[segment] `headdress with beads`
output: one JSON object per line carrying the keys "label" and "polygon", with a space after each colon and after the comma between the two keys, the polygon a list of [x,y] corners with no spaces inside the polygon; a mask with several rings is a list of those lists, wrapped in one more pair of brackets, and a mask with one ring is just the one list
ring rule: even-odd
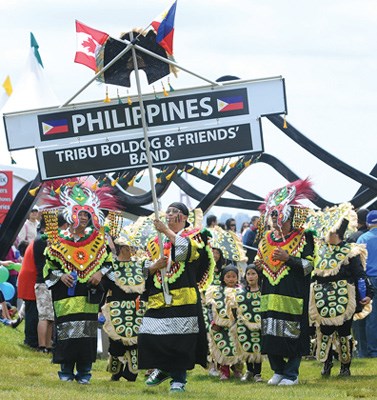
{"label": "headdress with beads", "polygon": [[312,183],[308,178],[304,180],[297,180],[285,186],[275,190],[268,195],[264,203],[258,208],[261,212],[261,219],[258,227],[259,235],[260,236],[270,222],[270,217],[273,212],[277,212],[277,225],[281,228],[283,223],[292,217],[292,224],[294,229],[299,229],[303,227],[309,212],[309,208],[302,205],[297,201],[305,199],[309,200],[313,199],[314,195],[312,188]]}

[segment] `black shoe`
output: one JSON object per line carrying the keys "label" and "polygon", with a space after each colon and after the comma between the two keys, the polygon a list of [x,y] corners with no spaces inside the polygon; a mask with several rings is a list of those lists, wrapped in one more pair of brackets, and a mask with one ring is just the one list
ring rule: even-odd
{"label": "black shoe", "polygon": [[339,375],[341,377],[346,377],[351,376],[350,367],[350,365],[348,364],[341,364],[341,367]]}
{"label": "black shoe", "polygon": [[17,320],[14,321],[11,326],[13,327],[11,328],[16,328],[22,321],[23,319],[20,317],[18,317]]}
{"label": "black shoe", "polygon": [[322,372],[321,370],[321,375],[324,377],[329,377],[331,374],[331,370],[333,366],[333,365],[332,361],[327,360],[323,365]]}
{"label": "black shoe", "polygon": [[137,374],[132,373],[128,368],[128,364],[127,364],[124,369],[124,370],[122,374],[123,378],[124,378],[128,381],[132,382],[136,381],[137,375]]}

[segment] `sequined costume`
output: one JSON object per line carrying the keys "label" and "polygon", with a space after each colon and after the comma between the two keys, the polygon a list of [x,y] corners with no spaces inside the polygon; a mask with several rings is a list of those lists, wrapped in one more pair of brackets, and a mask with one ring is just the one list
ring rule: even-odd
{"label": "sequined costume", "polygon": [[221,365],[233,365],[237,363],[239,359],[237,352],[237,347],[234,338],[234,331],[236,328],[236,320],[231,305],[235,303],[236,292],[241,288],[230,288],[219,285],[217,286],[210,286],[206,293],[206,300],[207,304],[210,308],[211,318],[211,323],[215,324],[217,329],[209,329],[209,336],[210,356],[215,362]]}
{"label": "sequined costume", "polygon": [[261,293],[259,290],[255,291],[251,291],[247,288],[240,288],[237,291],[234,299],[237,313],[236,326],[234,333],[234,339],[236,343],[239,358],[243,361],[255,363],[261,363],[262,359],[261,354],[261,320],[260,311]]}
{"label": "sequined costume", "polygon": [[[324,363],[328,358],[334,342],[339,353],[339,359],[342,364],[350,364],[353,343],[351,335],[352,320],[355,313],[362,311],[359,295],[356,286],[359,278],[367,279],[364,269],[366,254],[366,250],[363,246],[343,241],[336,245],[325,243],[320,247],[313,272],[313,282],[311,286],[310,305],[310,317],[320,328],[317,334],[317,359]],[[372,297],[369,285],[367,285],[367,296]],[[337,331],[339,336],[334,335]]]}
{"label": "sequined costume", "polygon": [[[47,286],[51,289],[55,315],[56,331],[56,341],[53,353],[53,362],[62,364],[68,362],[94,362],[97,354],[97,338],[99,303],[93,304],[88,302],[88,290],[87,283],[91,276],[99,270],[104,275],[109,271],[112,265],[112,254],[106,240],[104,228],[96,230],[91,227],[86,227],[84,236],[75,241],[70,230],[60,231],[57,239],[46,248],[46,261],[44,272]],[[67,287],[60,279],[62,275],[71,273],[71,271],[77,271],[77,282],[74,295],[69,297]]]}
{"label": "sequined costume", "polygon": [[[213,274],[214,262],[212,252],[207,242],[207,237],[202,235],[199,229],[186,228],[177,234],[175,244],[168,241],[164,243],[164,255],[170,255],[172,262],[170,269],[166,274],[172,299],[171,305],[165,304],[161,281],[161,275],[160,270],[147,278],[148,306],[139,331],[139,368],[143,369],[156,368],[166,371],[177,370],[189,370],[194,368],[195,364],[199,364],[205,367],[207,362],[207,352],[208,348],[200,297],[199,289],[204,289],[211,281]],[[153,259],[158,259],[160,251],[158,247],[157,240],[151,240],[148,246]]]}
{"label": "sequined costume", "polygon": [[109,352],[110,356],[108,367],[108,371],[113,374],[113,380],[116,380],[118,376],[122,376],[131,381],[135,380],[138,372],[138,354],[137,345],[139,328],[145,311],[145,302],[139,298],[144,291],[145,283],[143,269],[143,262],[136,257],[132,257],[129,261],[121,261],[115,260],[113,264],[113,271],[108,278],[109,282],[109,289],[106,304],[102,307],[102,311],[106,319],[104,329],[108,335],[110,340]]}
{"label": "sequined costume", "polygon": [[[264,278],[262,284],[261,310],[262,320],[262,353],[274,354],[285,356],[298,356],[308,354],[310,348],[308,329],[308,303],[310,279],[314,248],[314,243],[312,234],[301,229],[292,231],[287,237],[277,239],[272,231],[267,231],[259,244],[257,258],[261,260]],[[272,255],[275,247],[280,247],[288,252],[290,259],[286,262],[277,262],[272,260]]]}

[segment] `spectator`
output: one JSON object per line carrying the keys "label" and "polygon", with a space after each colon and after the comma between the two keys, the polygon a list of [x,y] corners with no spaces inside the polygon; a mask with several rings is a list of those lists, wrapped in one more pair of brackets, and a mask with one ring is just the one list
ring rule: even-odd
{"label": "spectator", "polygon": [[230,218],[225,221],[225,230],[227,230],[234,231],[235,233],[237,232],[236,225],[236,220],[234,218]]}
{"label": "spectator", "polygon": [[[368,252],[366,267],[366,273],[375,293],[377,293],[377,210],[372,210],[367,214],[366,221],[369,230],[357,239],[357,243],[361,243],[365,244]],[[371,357],[373,358],[377,357],[377,307],[372,306],[372,310],[365,320],[365,332],[367,348],[367,357]]]}
{"label": "spectator", "polygon": [[242,239],[243,244],[246,246],[246,253],[248,258],[248,262],[250,265],[253,261],[256,254],[256,249],[252,249],[251,247],[255,247],[256,246],[255,241],[256,236],[258,227],[258,225],[260,218],[259,216],[253,216],[251,219],[249,228],[246,230],[244,235]]}
{"label": "spectator", "polygon": [[357,226],[357,231],[351,234],[347,240],[345,240],[349,243],[356,243],[358,238],[364,233],[368,231],[368,228],[366,224],[366,218],[369,211],[368,209],[359,209],[357,212],[357,217],[358,221]]}
{"label": "spectator", "polygon": [[217,221],[217,217],[214,215],[209,215],[206,219],[207,228],[213,228],[218,224]]}
{"label": "spectator", "polygon": [[241,226],[240,233],[241,237],[243,237],[243,236],[249,227],[250,225],[250,223],[246,221],[244,222],[243,222]]}
{"label": "spectator", "polygon": [[17,244],[24,240],[30,243],[30,242],[36,238],[37,234],[37,229],[39,225],[39,219],[38,221],[39,214],[39,210],[38,206],[34,205],[32,209],[29,214],[29,215],[19,233],[17,239]]}

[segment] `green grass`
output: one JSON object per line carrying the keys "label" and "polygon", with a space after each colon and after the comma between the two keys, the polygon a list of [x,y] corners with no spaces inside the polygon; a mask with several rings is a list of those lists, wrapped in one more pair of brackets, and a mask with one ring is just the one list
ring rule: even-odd
{"label": "green grass", "polygon": [[[16,330],[0,325],[0,400],[7,400],[48,400],[52,399],[87,400],[102,400],[129,399],[154,400],[179,397],[183,399],[219,399],[232,400],[255,399],[260,400],[277,399],[281,400],[296,399],[377,399],[376,373],[377,369],[377,359],[354,359],[352,366],[352,376],[348,378],[338,378],[339,363],[335,363],[333,370],[333,376],[328,379],[320,378],[321,365],[315,361],[303,361],[300,371],[300,385],[293,387],[270,387],[263,383],[248,383],[244,384],[232,379],[226,382],[221,382],[216,378],[209,377],[206,371],[199,367],[189,373],[186,393],[168,394],[169,385],[167,381],[154,388],[145,388],[143,374],[140,374],[135,383],[125,381],[113,382],[109,380],[110,374],[105,371],[106,365],[106,360],[98,360],[94,365],[92,383],[86,386],[79,385],[75,382],[60,382],[57,376],[58,365],[51,364],[51,356],[31,351],[23,346],[23,323]],[[267,360],[263,365],[262,377],[267,380],[271,374]]]}

